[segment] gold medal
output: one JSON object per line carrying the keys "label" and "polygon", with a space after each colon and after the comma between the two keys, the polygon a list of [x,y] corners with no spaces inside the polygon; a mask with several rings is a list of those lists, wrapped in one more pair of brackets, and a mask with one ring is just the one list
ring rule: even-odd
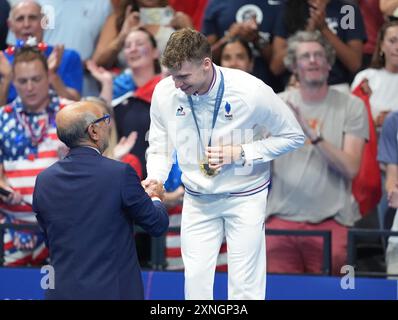
{"label": "gold medal", "polygon": [[210,168],[208,162],[206,161],[202,161],[200,164],[200,170],[205,176],[209,177],[213,177],[217,175],[218,173],[218,171]]}
{"label": "gold medal", "polygon": [[[222,72],[220,71],[221,80],[217,92],[216,99],[214,107],[212,124],[211,128],[210,137],[207,146],[209,147],[212,145],[211,142],[212,133],[216,123],[224,92],[224,77]],[[207,158],[199,160],[199,168],[203,175],[207,177],[214,177],[219,173],[219,169],[214,169],[210,168],[209,163]],[[189,95],[188,99],[192,113],[193,120],[194,120],[197,131],[200,146],[204,154],[205,152],[206,146],[203,141],[201,136],[199,127],[195,112],[194,104],[191,95]],[[213,65],[213,79],[215,83],[216,71]]]}

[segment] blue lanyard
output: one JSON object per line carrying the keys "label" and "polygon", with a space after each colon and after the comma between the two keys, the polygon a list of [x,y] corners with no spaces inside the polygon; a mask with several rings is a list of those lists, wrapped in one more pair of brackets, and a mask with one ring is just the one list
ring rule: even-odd
{"label": "blue lanyard", "polygon": [[[221,78],[220,83],[217,92],[215,104],[213,113],[213,117],[211,130],[210,137],[208,144],[209,148],[211,146],[211,142],[213,130],[215,126],[217,118],[221,104],[224,91],[224,79],[223,74],[220,70]],[[194,110],[193,101],[191,96],[188,96],[189,103],[191,108],[194,121],[196,126],[199,139],[202,148],[206,147],[202,141],[198,124],[196,115]],[[213,71],[216,72],[216,70]]]}

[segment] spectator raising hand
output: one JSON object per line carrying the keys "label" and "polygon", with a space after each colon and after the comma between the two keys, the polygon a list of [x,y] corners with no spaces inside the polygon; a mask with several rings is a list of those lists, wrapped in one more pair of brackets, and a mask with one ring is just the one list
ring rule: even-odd
{"label": "spectator raising hand", "polygon": [[274,31],[274,36],[272,48],[272,58],[270,64],[270,68],[274,75],[279,76],[283,75],[285,84],[287,84],[289,78],[289,74],[286,70],[284,63],[284,59],[286,55],[287,44],[286,39],[299,31],[318,31],[332,46],[336,54],[336,61],[331,66],[331,71],[328,80],[329,85],[339,85],[339,89],[349,92],[349,85],[354,74],[360,69],[362,62],[362,54],[363,44],[366,40],[366,35],[364,27],[362,15],[359,9],[356,5],[352,5],[351,8],[353,15],[352,21],[353,27],[347,28],[342,22],[342,11],[346,3],[341,0],[286,0],[277,19]]}
{"label": "spectator raising hand", "polygon": [[170,22],[170,26],[176,30],[184,28],[191,28],[193,27],[191,18],[186,13],[179,11],[175,13]]}
{"label": "spectator raising hand", "polygon": [[328,27],[325,19],[326,17],[326,6],[327,2],[323,1],[312,1],[309,5],[309,17],[307,21],[307,26],[306,30],[309,31],[313,31],[317,30],[321,31]]}
{"label": "spectator raising hand", "polygon": [[11,66],[7,59],[2,51],[0,51],[0,79],[2,80],[5,78],[11,78],[12,70]]}
{"label": "spectator raising hand", "polygon": [[[118,57],[118,53],[122,50],[124,42],[128,34],[131,30],[140,26],[140,20],[138,11],[134,10],[132,6],[128,4],[122,16],[116,17],[116,12],[110,15],[104,25],[92,59],[98,65],[109,68],[116,64]],[[117,26],[120,25],[120,32],[117,32]]]}
{"label": "spectator raising hand", "polygon": [[140,16],[138,11],[134,10],[133,9],[132,5],[128,5],[125,11],[124,21],[122,27],[122,28],[118,36],[121,43],[123,46],[124,41],[128,34],[132,29],[137,28],[140,26]]}
{"label": "spectator raising hand", "polygon": [[0,51],[0,106],[2,106],[6,104],[7,100],[8,92],[12,79],[12,69],[10,64],[2,51]]}
{"label": "spectator raising hand", "polygon": [[117,8],[108,18],[102,29],[100,37],[94,54],[92,59],[100,66],[108,68],[114,67],[123,68],[127,67],[127,63],[121,51],[128,33],[135,29],[144,28],[150,32],[154,37],[157,43],[160,52],[162,52],[171,34],[177,29],[188,27],[192,27],[192,22],[189,16],[182,12],[175,12],[167,5],[167,1],[158,0],[150,1],[122,0]]}
{"label": "spectator raising hand", "polygon": [[276,19],[282,6],[282,1],[263,1],[259,0],[253,1],[232,0],[226,1],[214,1],[208,1],[203,22],[202,32],[207,36],[209,42],[212,46],[212,55],[217,64],[221,56],[221,50],[224,44],[236,37],[250,43],[250,47],[253,52],[253,75],[259,78],[272,87],[277,92],[279,88],[278,82],[281,80],[274,78],[269,69],[269,63],[272,51],[271,45]]}
{"label": "spectator raising hand", "polygon": [[63,45],[56,45],[51,53],[48,57],[47,61],[49,70],[49,78],[52,88],[57,92],[59,96],[66,97],[71,100],[76,100],[76,101],[80,99],[80,94],[74,89],[66,86],[61,78],[58,73],[59,68],[61,64],[65,50]]}
{"label": "spectator raising hand", "polygon": [[232,37],[238,36],[249,42],[255,40],[257,32],[258,32],[258,27],[255,15],[247,20],[242,22],[237,22],[232,24],[228,31],[228,35]]}
{"label": "spectator raising hand", "polygon": [[94,60],[88,60],[86,64],[86,66],[89,71],[96,80],[100,82],[101,86],[101,90],[100,95],[108,104],[111,104],[112,98],[113,83],[112,85],[113,78],[112,73],[103,67],[96,64]]}
{"label": "spectator raising hand", "polygon": [[132,131],[127,137],[122,137],[116,146],[114,147],[113,152],[113,158],[116,160],[121,160],[124,156],[130,152],[130,151],[134,146],[137,139],[138,134],[136,131]]}
{"label": "spectator raising hand", "polygon": [[64,51],[64,46],[62,45],[56,45],[53,50],[51,54],[49,56],[47,60],[49,71],[51,73],[56,73],[61,62]]}

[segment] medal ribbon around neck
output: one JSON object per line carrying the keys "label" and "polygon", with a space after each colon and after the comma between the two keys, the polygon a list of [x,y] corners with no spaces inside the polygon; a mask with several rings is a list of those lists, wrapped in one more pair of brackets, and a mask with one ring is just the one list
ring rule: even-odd
{"label": "medal ribbon around neck", "polygon": [[[40,126],[39,134],[36,133],[32,126],[24,109],[21,99],[18,97],[13,103],[15,107],[14,109],[16,114],[17,122],[21,124],[24,129],[26,137],[30,140],[33,147],[36,147],[46,138],[49,126],[55,122],[55,110],[57,106],[58,106],[60,102],[53,92],[49,93],[50,98],[50,102],[48,107],[46,109],[45,113],[47,113],[46,119],[46,123],[42,126]],[[36,115],[40,117],[40,114]]]}
{"label": "medal ribbon around neck", "polygon": [[[208,146],[209,147],[211,146],[211,142],[213,130],[215,126],[219,111],[221,105],[222,99],[224,92],[224,77],[222,72],[220,70],[221,77],[219,86],[217,92],[216,99],[214,107],[212,123],[211,131]],[[188,96],[189,103],[191,108],[193,117],[197,131],[199,139],[200,146],[203,150],[203,154],[205,154],[205,145],[200,134],[200,130],[198,124],[196,114],[194,108],[193,101],[191,96]],[[212,169],[205,168],[206,172],[207,171]],[[214,175],[214,173],[213,174],[209,174],[210,176]],[[216,72],[216,70],[213,71]]]}

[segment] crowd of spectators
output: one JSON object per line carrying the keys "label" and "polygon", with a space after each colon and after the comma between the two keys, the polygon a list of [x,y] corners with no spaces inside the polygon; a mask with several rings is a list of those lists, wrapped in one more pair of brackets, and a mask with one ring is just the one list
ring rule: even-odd
{"label": "crowd of spectators", "polygon": [[[398,0],[279,0],[274,1],[252,0],[81,0],[76,2],[48,0],[0,0],[0,144],[0,187],[11,192],[9,196],[2,195],[0,203],[0,223],[12,222],[18,224],[35,222],[30,205],[35,176],[67,152],[55,134],[54,114],[71,101],[97,99],[113,119],[112,146],[105,155],[131,164],[141,179],[146,179],[146,161],[147,137],[150,124],[149,110],[154,86],[169,73],[160,63],[162,53],[171,34],[180,28],[194,28],[203,32],[212,46],[213,60],[222,67],[241,69],[263,80],[290,105],[308,138],[304,147],[273,162],[273,184],[270,190],[266,226],[270,229],[309,230],[328,230],[332,232],[332,271],[336,275],[347,261],[347,231],[366,215],[376,214],[381,222],[378,228],[398,230],[398,214],[391,225],[385,225],[383,218],[388,208],[398,208],[398,99],[395,91],[398,87]],[[321,273],[322,241],[316,237],[268,236],[267,241],[268,271],[287,273]],[[47,256],[40,232],[7,230],[4,236],[5,265],[42,264]],[[169,208],[171,227],[179,227],[184,193],[177,158],[167,182],[165,203]],[[173,231],[166,235],[167,269],[182,269],[179,234]],[[387,269],[389,273],[398,273],[398,241],[390,237],[387,251]],[[150,238],[144,237],[137,245],[144,266],[150,259]],[[220,249],[219,270],[226,270],[227,249],[225,241]],[[365,172],[374,172],[373,187],[364,182]],[[376,163],[377,168],[370,171],[369,163]]]}

